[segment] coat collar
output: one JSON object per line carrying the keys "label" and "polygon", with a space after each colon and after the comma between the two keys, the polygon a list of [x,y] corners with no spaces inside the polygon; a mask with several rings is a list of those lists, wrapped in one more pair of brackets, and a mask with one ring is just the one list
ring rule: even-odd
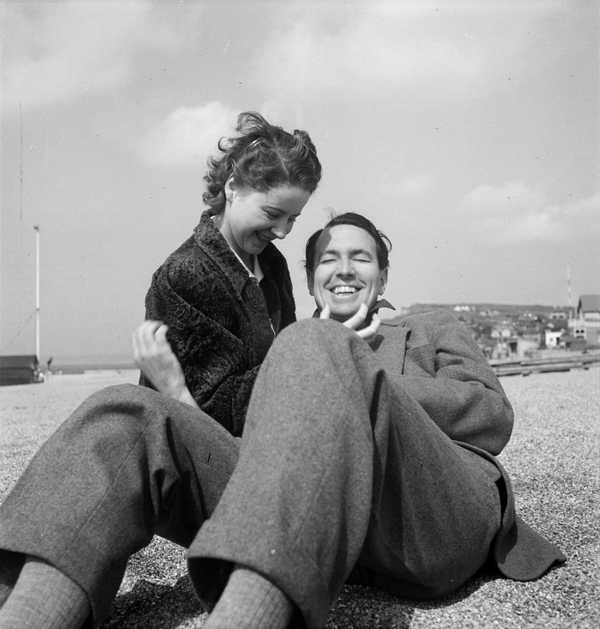
{"label": "coat collar", "polygon": [[[193,237],[196,243],[203,251],[219,268],[222,273],[229,279],[236,292],[240,295],[245,285],[251,279],[247,270],[238,259],[221,233],[216,227],[208,210],[202,213],[199,223],[194,230]],[[258,256],[260,266],[264,275],[272,277],[271,270],[277,259],[281,255],[273,244],[269,243],[265,249]]]}

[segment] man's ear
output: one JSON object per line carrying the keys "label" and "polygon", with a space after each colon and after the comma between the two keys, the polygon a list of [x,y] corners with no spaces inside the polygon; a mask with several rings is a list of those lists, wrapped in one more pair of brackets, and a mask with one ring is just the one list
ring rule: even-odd
{"label": "man's ear", "polygon": [[379,290],[378,292],[380,296],[384,294],[387,285],[388,273],[388,269],[386,268],[380,273],[379,284]]}
{"label": "man's ear", "polygon": [[311,273],[307,272],[307,286],[309,294],[314,297],[314,287],[313,289],[314,283],[314,275]]}

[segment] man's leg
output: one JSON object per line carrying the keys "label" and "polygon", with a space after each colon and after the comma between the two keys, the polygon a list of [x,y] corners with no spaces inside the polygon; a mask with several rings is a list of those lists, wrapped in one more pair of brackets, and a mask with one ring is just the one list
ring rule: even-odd
{"label": "man's leg", "polygon": [[394,591],[405,597],[426,599],[439,597],[457,589],[486,562],[491,545],[500,527],[501,510],[500,497],[496,481],[500,480],[500,472],[490,461],[450,440],[414,401],[401,383],[389,386],[387,404],[390,421],[378,421],[375,430],[373,509],[365,542],[353,577],[363,575],[362,582]]}
{"label": "man's leg", "polygon": [[149,542],[155,532],[182,545],[188,545],[206,517],[213,511],[237,461],[239,441],[202,412],[164,397],[145,387],[126,385],[104,389],[84,402],[37,453],[0,508],[0,563],[5,550],[40,558],[65,574],[87,593],[96,621],[106,616],[120,584],[128,557]]}
{"label": "man's leg", "polygon": [[362,378],[363,361],[371,361],[372,349],[357,335],[335,322],[310,320],[293,324],[278,335],[257,377],[247,415],[238,465],[213,515],[204,525],[188,551],[189,570],[199,595],[209,606],[218,599],[234,566],[242,565],[266,577],[289,597],[302,615],[308,627],[322,627],[329,608],[359,555],[368,527],[371,508],[373,467],[373,442],[370,400],[376,398],[377,378]]}
{"label": "man's leg", "polygon": [[[259,373],[248,410],[239,463],[212,517],[203,526],[188,552],[190,573],[201,598],[210,604],[220,596],[232,567],[242,565],[264,576],[289,597],[301,614],[307,627],[322,627],[330,607],[361,553],[365,540],[378,539],[377,521],[386,527],[389,520],[398,528],[392,541],[401,545],[415,542],[417,534],[402,538],[402,520],[386,510],[387,500],[401,499],[407,490],[406,502],[415,502],[406,517],[419,517],[419,473],[429,480],[449,454],[452,462],[443,472],[455,473],[454,482],[470,481],[463,487],[468,490],[478,483],[470,480],[471,464],[409,395],[391,385],[370,347],[354,333],[336,323],[325,321],[304,321],[288,327],[276,339]],[[445,492],[443,481],[438,492],[431,487],[426,499],[442,501],[435,516],[454,517],[457,509],[444,507],[454,496]],[[429,561],[413,570],[416,581],[429,576]],[[371,555],[367,546],[365,555],[373,558],[373,568],[382,568],[380,554]],[[454,576],[466,579],[472,572],[461,567]],[[493,480],[482,474],[487,490],[493,487]],[[402,430],[389,430],[392,418]],[[419,532],[419,523],[415,521],[412,530]],[[422,425],[427,424],[424,435],[420,436]],[[390,436],[396,443],[389,447]],[[432,511],[422,510],[425,517]]]}

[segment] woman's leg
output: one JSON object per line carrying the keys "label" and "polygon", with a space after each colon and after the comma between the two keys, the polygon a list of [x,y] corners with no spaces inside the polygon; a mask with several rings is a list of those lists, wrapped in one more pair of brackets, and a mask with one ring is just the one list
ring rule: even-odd
{"label": "woman's leg", "polygon": [[[255,384],[247,416],[239,463],[211,519],[203,526],[188,552],[190,573],[201,598],[210,603],[218,598],[234,565],[243,565],[266,577],[293,601],[308,627],[322,627],[329,608],[357,560],[370,560],[369,568],[390,572],[377,543],[381,532],[391,528],[394,535],[382,538],[396,553],[390,574],[408,584],[440,587],[431,573],[442,565],[419,554],[448,519],[453,520],[441,543],[434,544],[435,551],[450,543],[441,579],[446,586],[449,578],[465,581],[482,563],[499,517],[499,507],[491,522],[486,521],[489,503],[497,507],[493,478],[482,471],[434,425],[422,408],[397,383],[391,383],[372,349],[354,333],[332,321],[304,321],[286,328],[274,342]],[[486,506],[473,524],[478,533],[471,537],[462,530],[460,512],[468,503],[467,518],[479,512],[475,504],[484,494]],[[447,567],[475,538],[483,546],[454,572]],[[432,531],[428,530],[428,516],[439,518]],[[453,502],[463,489],[466,493],[454,506]],[[396,501],[402,506],[389,509],[389,503]],[[458,541],[451,537],[456,531],[461,531]],[[433,509],[424,504],[429,501],[437,504]]]}
{"label": "woman's leg", "polygon": [[104,389],[82,404],[37,453],[0,508],[0,549],[41,558],[65,574],[87,593],[96,621],[106,616],[120,584],[128,557],[149,542],[155,533],[187,546],[203,522],[212,512],[236,464],[238,453],[238,440],[201,411],[168,399],[145,387],[124,385]]}

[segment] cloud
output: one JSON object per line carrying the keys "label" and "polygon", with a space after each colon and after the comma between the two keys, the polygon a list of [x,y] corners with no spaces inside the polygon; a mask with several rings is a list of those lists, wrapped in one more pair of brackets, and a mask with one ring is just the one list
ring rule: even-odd
{"label": "cloud", "polygon": [[233,134],[237,118],[238,111],[219,102],[210,102],[197,107],[181,107],[172,112],[155,128],[150,131],[142,142],[138,152],[146,163],[173,166],[204,164],[208,156],[214,154],[218,141],[221,137]]}
{"label": "cloud", "polygon": [[255,81],[269,93],[291,101],[332,99],[342,104],[349,98],[372,105],[383,104],[393,97],[397,109],[404,103],[472,101],[478,94],[513,89],[515,80],[526,81],[536,78],[540,67],[550,67],[575,48],[581,48],[561,25],[570,14],[562,2],[547,2],[544,6],[512,0],[500,3],[493,0],[474,3],[398,0],[394,2],[373,0],[359,3],[307,3],[279,9],[277,31],[265,40],[264,48],[257,58]]}
{"label": "cloud", "polygon": [[459,206],[459,211],[469,230],[484,242],[494,245],[541,242],[558,242],[576,238],[600,237],[600,192],[586,198],[565,201],[560,204],[550,202],[543,193],[521,182],[508,182],[500,186],[482,185],[469,192],[463,199]]}
{"label": "cloud", "polygon": [[397,181],[383,184],[380,188],[380,193],[386,197],[399,200],[419,200],[424,198],[436,187],[436,181],[433,175],[426,173],[419,173],[401,178]]}
{"label": "cloud", "polygon": [[[68,102],[87,93],[93,93],[115,87],[133,77],[134,64],[136,55],[153,51],[165,53],[175,51],[185,44],[185,38],[177,35],[177,13],[166,12],[166,7],[141,0],[123,2],[91,1],[78,1],[26,3],[4,3],[2,24],[3,38],[3,61],[2,76],[5,112],[14,112],[19,105],[25,108]],[[198,11],[188,16],[191,23],[199,18]]]}
{"label": "cloud", "polygon": [[520,15],[523,25],[507,30],[498,26],[499,22],[514,26],[514,14],[491,3],[484,11],[468,6],[453,6],[436,3],[388,3],[372,2],[328,10],[319,5],[319,11],[313,7],[280,20],[282,26],[271,39],[267,40],[257,67],[256,79],[270,93],[284,94],[290,99],[354,98],[371,102],[396,97],[399,105],[403,99],[472,98],[474,91],[506,74],[506,67],[521,53],[532,15],[526,11]]}
{"label": "cloud", "polygon": [[467,39],[460,45],[448,38],[441,38],[435,33],[427,34],[411,32],[404,23],[398,32],[398,21],[390,23],[369,16],[348,23],[336,32],[328,32],[323,22],[317,24],[309,20],[300,21],[288,30],[280,33],[268,43],[261,57],[258,78],[267,89],[275,93],[282,92],[293,98],[319,97],[352,94],[356,97],[373,99],[384,88],[388,94],[405,88],[454,92],[477,79],[485,63],[485,57],[474,50]]}

